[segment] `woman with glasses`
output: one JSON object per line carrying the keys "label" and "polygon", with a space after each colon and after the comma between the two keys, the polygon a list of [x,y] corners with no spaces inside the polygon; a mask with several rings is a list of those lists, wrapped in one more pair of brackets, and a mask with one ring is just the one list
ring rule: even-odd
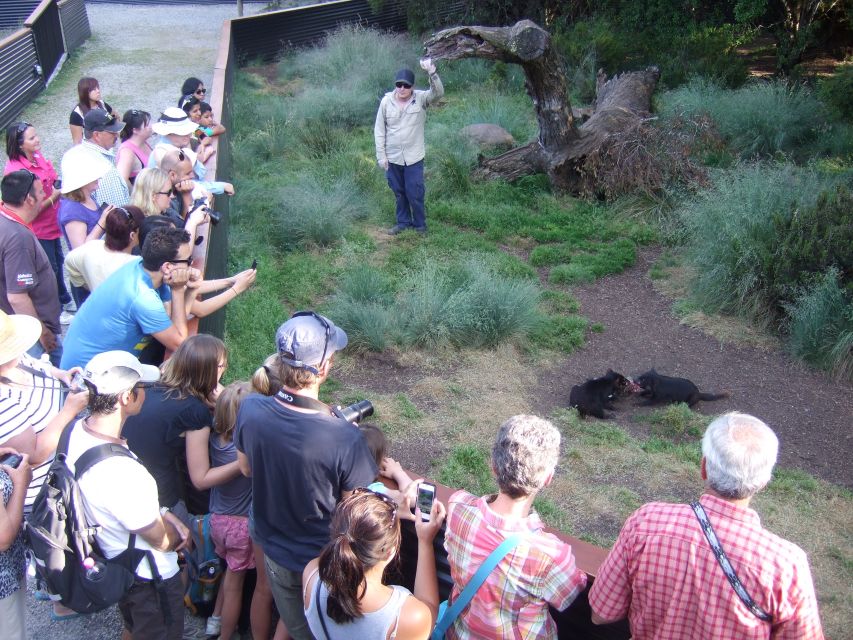
{"label": "woman with glasses", "polygon": [[140,208],[130,205],[111,210],[106,217],[104,238],[86,243],[70,252],[66,258],[66,269],[70,281],[73,286],[84,288],[91,293],[115,271],[128,262],[138,258],[131,253],[139,244],[139,229],[145,217]]}
{"label": "woman with glasses", "polygon": [[167,173],[158,168],[144,168],[137,175],[131,195],[131,204],[141,209],[146,217],[163,214],[170,206],[172,191],[171,179]]}
{"label": "woman with glasses", "polygon": [[[210,146],[212,141],[206,134],[199,135],[199,129],[198,128],[191,134],[190,143],[191,150],[197,153],[199,162],[204,163],[215,153],[215,149]],[[200,126],[201,116],[201,100],[191,94],[187,94],[181,100],[179,105],[184,111],[189,119],[198,126]]]}
{"label": "woman with glasses", "polygon": [[148,141],[153,132],[150,114],[149,112],[133,109],[125,112],[122,120],[126,124],[120,133],[121,143],[117,151],[116,164],[117,170],[128,184],[133,185],[137,176],[147,165],[152,148]]}
{"label": "woman with glasses", "polygon": [[188,95],[193,95],[200,101],[206,99],[207,91],[203,82],[199,78],[191,77],[185,80],[181,89],[181,95],[182,97],[179,101],[178,106],[182,107],[181,101]]}
{"label": "woman with glasses", "polygon": [[[9,159],[4,168],[4,175],[22,169],[28,170],[41,180],[46,198],[42,204],[41,211],[31,224],[32,229],[45,252],[56,277],[60,303],[64,306],[70,304],[72,299],[66,287],[63,269],[64,258],[61,240],[61,232],[57,217],[60,191],[54,187],[58,176],[51,162],[41,154],[41,142],[34,127],[26,122],[17,122],[6,128],[6,151]],[[61,317],[62,324],[68,324],[72,317],[64,310]]]}
{"label": "woman with glasses", "polygon": [[[227,366],[227,355],[224,343],[216,337],[199,333],[184,341],[162,367],[161,379],[147,391],[140,413],[127,419],[123,431],[129,447],[156,480],[161,506],[167,507],[186,523],[189,519],[188,513],[208,513],[207,489],[231,480],[241,474],[236,461],[212,468],[209,464],[208,445],[213,410],[220,388],[220,380]],[[189,477],[192,487],[185,481]]]}
{"label": "woman with glasses", "polygon": [[316,638],[324,640],[349,640],[353,638],[368,640],[424,640],[430,637],[438,610],[438,587],[436,574],[433,541],[445,518],[445,507],[436,499],[428,521],[423,521],[416,511],[415,524],[418,540],[418,558],[414,595],[402,586],[384,584],[383,578],[386,567],[398,556],[401,539],[397,502],[387,496],[367,489],[357,489],[338,504],[331,522],[331,540],[324,548],[319,557],[308,563],[303,572],[303,602],[310,629]]}
{"label": "woman with glasses", "polygon": [[83,140],[84,118],[87,112],[94,108],[101,108],[118,119],[118,115],[109,104],[102,100],[101,91],[98,80],[92,77],[83,77],[78,82],[77,88],[78,92],[78,103],[72,111],[69,118],[69,127],[74,145],[78,144]]}

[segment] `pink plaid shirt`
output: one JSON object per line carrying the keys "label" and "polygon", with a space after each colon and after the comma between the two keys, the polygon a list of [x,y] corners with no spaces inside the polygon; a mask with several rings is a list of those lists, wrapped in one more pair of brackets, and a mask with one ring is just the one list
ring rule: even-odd
{"label": "pink plaid shirt", "polygon": [[627,520],[614,546],[600,568],[589,594],[591,608],[604,620],[629,619],[633,640],[731,639],[744,640],[775,638],[782,639],[819,640],[823,638],[816,597],[805,552],[795,545],[763,529],[756,511],[739,507],[706,493],[700,500],[727,556],[747,591],[757,604],[774,618],[772,625],[759,620],[744,605],[726,578],[690,506],[686,504],[651,503],[643,506]]}
{"label": "pink plaid shirt", "polygon": [[552,534],[543,531],[544,526],[537,514],[532,513],[523,521],[506,519],[492,511],[485,497],[477,497],[459,490],[449,500],[445,543],[454,584],[450,602],[456,599],[491,552],[508,536],[517,532],[530,532],[528,536],[511,551],[491,573],[445,636],[452,640],[459,638],[553,639],[557,637],[555,624],[548,612],[549,604],[560,610],[565,609],[585,588],[588,576],[576,567],[571,547]]}

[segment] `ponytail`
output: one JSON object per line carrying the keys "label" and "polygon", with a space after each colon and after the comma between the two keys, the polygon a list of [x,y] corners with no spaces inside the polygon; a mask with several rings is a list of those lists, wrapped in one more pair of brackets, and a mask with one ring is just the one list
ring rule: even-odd
{"label": "ponytail", "polygon": [[365,592],[366,588],[364,573],[364,566],[353,548],[354,542],[347,534],[339,534],[323,550],[319,558],[319,576],[328,589],[327,615],[338,624],[346,624],[362,616],[359,603]]}
{"label": "ponytail", "polygon": [[280,357],[276,354],[272,354],[265,359],[264,364],[255,371],[250,381],[253,388],[256,392],[269,396],[275,395],[283,386],[279,370],[280,366]]}

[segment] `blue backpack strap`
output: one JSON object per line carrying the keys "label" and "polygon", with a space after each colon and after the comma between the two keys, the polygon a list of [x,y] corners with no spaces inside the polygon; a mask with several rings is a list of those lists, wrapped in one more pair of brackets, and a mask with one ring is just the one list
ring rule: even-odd
{"label": "blue backpack strap", "polygon": [[457,599],[447,609],[438,621],[432,635],[432,640],[439,640],[443,638],[446,631],[466,607],[489,575],[505,556],[509,554],[527,535],[523,533],[516,533],[506,538],[486,559],[476,572],[470,581],[464,588]]}

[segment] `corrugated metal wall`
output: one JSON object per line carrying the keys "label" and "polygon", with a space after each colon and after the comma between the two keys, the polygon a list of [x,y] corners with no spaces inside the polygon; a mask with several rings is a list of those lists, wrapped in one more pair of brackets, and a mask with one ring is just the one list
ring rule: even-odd
{"label": "corrugated metal wall", "polygon": [[4,128],[13,121],[24,108],[45,86],[44,79],[34,74],[34,66],[39,63],[34,35],[31,30],[27,29],[18,32],[10,38],[8,44],[0,49],[0,127]]}
{"label": "corrugated metal wall", "polygon": [[39,3],[39,0],[0,0],[0,29],[16,28],[22,26],[24,22]]}
{"label": "corrugated metal wall", "polygon": [[[232,20],[232,38],[239,62],[255,59],[272,60],[279,56],[287,48],[308,46],[319,42],[325,34],[343,24],[357,23],[388,30],[401,31],[406,30],[406,15],[399,0],[385,0],[379,12],[374,12],[366,0],[342,0],[340,1],[289,9]],[[450,0],[442,8],[440,15],[449,15],[462,9],[462,2]]]}
{"label": "corrugated metal wall", "polygon": [[62,29],[58,7],[54,1],[44,6],[34,19],[28,20],[24,25],[31,28],[35,38],[39,61],[42,67],[44,78],[50,78],[57,66],[65,51]]}
{"label": "corrugated metal wall", "polygon": [[72,52],[91,36],[91,30],[85,6],[85,0],[61,0],[58,4],[67,53]]}

